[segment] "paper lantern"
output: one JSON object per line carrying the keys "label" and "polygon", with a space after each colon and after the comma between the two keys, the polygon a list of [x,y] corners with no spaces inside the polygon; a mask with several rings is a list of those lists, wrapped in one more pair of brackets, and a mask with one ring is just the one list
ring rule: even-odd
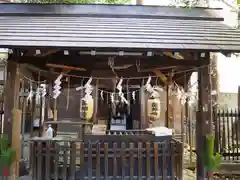
{"label": "paper lantern", "polygon": [[148,116],[150,121],[154,121],[160,118],[160,107],[161,109],[160,99],[150,98],[152,99],[148,99],[147,107],[148,111],[147,114],[148,112]]}
{"label": "paper lantern", "polygon": [[81,116],[82,118],[88,121],[92,121],[93,112],[94,108],[94,101],[92,97],[93,96],[89,96],[88,100],[87,101],[83,100],[80,102],[82,103]]}

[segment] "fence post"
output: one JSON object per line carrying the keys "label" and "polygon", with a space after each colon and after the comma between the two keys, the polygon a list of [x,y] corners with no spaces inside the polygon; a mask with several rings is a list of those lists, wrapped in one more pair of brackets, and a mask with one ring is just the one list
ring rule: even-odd
{"label": "fence post", "polygon": [[76,157],[77,159],[76,154],[76,142],[71,142],[70,147],[70,180],[74,180],[75,179],[76,165]]}
{"label": "fence post", "polygon": [[214,148],[215,146],[215,152],[219,152],[219,142],[220,144],[219,140],[220,141],[219,137],[220,139],[219,132],[220,118],[218,118],[218,112],[216,107],[213,107],[213,113],[214,127],[215,139],[215,143]]}
{"label": "fence post", "polygon": [[238,109],[240,109],[240,86],[238,86]]}

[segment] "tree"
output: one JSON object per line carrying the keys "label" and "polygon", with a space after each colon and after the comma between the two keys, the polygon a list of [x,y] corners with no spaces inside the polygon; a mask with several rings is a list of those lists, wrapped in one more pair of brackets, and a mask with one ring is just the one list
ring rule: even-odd
{"label": "tree", "polygon": [[208,7],[209,5],[209,0],[171,0],[171,4],[169,5],[174,6],[189,7]]}
{"label": "tree", "polygon": [[126,4],[131,2],[131,0],[21,0],[22,3],[34,3],[51,4],[57,3],[74,4]]}

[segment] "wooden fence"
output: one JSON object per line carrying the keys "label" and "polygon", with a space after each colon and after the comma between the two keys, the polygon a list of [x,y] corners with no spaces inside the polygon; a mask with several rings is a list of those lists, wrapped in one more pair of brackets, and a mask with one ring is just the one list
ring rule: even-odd
{"label": "wooden fence", "polygon": [[140,129],[135,129],[133,130],[126,130],[122,131],[116,130],[107,130],[106,133],[108,135],[139,135],[137,136],[142,135],[153,135],[155,134],[151,131],[144,130]]}
{"label": "wooden fence", "polygon": [[[240,110],[238,109],[217,109],[217,111],[213,113],[213,129],[215,137],[215,151],[221,153],[223,157],[224,160],[240,160]],[[190,146],[192,150],[195,149],[196,145],[196,117],[193,112],[189,118],[187,122],[185,122],[185,143],[186,143]],[[180,140],[180,136],[175,137]]]}
{"label": "wooden fence", "polygon": [[52,179],[75,180],[94,179],[98,180],[102,179],[106,180],[115,179],[130,179],[128,180],[141,179],[153,180],[161,179],[165,180],[169,179],[173,180],[174,179],[182,180],[182,157],[183,147],[182,143],[174,140],[168,139],[165,140],[161,138],[149,135],[145,135],[141,137],[137,137],[134,135],[108,135],[96,136],[90,135],[83,140],[85,141],[75,140],[53,140],[39,139],[31,140],[30,145],[31,153],[30,161],[33,179],[38,180],[48,180]]}
{"label": "wooden fence", "polygon": [[240,114],[238,109],[223,110],[219,109],[214,115],[215,123],[214,129],[215,133],[215,149],[222,154],[225,160],[240,160]]}

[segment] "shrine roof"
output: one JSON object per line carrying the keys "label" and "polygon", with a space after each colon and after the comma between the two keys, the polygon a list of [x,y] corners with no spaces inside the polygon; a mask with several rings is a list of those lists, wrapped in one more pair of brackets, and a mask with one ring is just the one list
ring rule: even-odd
{"label": "shrine roof", "polygon": [[151,6],[115,5],[62,5],[20,4],[0,4],[0,47],[46,47],[69,48],[105,48],[158,50],[162,49],[181,50],[229,51],[240,52],[240,31],[229,27],[222,23],[223,19],[220,15],[221,9],[192,8],[190,9],[182,8]]}

